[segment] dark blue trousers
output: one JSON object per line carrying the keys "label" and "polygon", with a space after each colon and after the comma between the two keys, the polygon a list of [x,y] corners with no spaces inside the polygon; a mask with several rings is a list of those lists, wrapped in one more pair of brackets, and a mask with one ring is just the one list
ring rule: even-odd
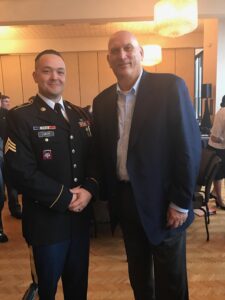
{"label": "dark blue trousers", "polygon": [[129,277],[134,294],[135,300],[189,300],[186,264],[186,232],[179,233],[164,240],[158,245],[154,245],[150,243],[146,235],[138,214],[132,189],[130,184],[120,184],[119,190],[120,210],[119,217],[124,239],[127,256]]}
{"label": "dark blue trousers", "polygon": [[4,186],[3,171],[2,173],[3,167],[3,159],[1,155],[1,152],[0,155],[0,230],[3,229],[2,218],[1,213],[4,206]]}
{"label": "dark blue trousers", "polygon": [[66,300],[86,300],[87,298],[88,275],[89,253],[89,230],[85,237],[83,231],[81,236],[76,236],[75,238],[51,245],[43,246],[32,246],[34,261],[38,280],[39,300],[54,300],[57,289],[57,285],[61,276],[62,279],[64,298]]}

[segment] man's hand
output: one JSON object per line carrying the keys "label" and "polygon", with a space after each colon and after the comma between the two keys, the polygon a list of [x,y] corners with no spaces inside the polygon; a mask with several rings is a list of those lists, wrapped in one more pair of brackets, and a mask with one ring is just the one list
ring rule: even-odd
{"label": "man's hand", "polygon": [[92,196],[88,191],[83,188],[79,187],[77,187],[70,190],[70,191],[73,195],[73,196],[68,208],[72,211],[75,212],[79,212],[83,211],[83,209],[87,206],[90,201]]}
{"label": "man's hand", "polygon": [[178,211],[173,208],[169,207],[167,213],[167,226],[171,228],[176,228],[183,225],[183,224],[186,220],[188,215],[188,213],[183,213]]}
{"label": "man's hand", "polygon": [[217,137],[213,135],[211,135],[211,138],[212,142],[217,143],[223,143],[224,139],[221,137]]}

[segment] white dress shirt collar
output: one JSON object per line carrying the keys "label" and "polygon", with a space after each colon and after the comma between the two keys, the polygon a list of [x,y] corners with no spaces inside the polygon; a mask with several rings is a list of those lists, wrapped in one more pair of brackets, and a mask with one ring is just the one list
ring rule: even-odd
{"label": "white dress shirt collar", "polygon": [[[50,99],[49,99],[41,94],[39,93],[38,92],[38,96],[50,107],[54,110],[54,107],[56,102]],[[60,103],[61,106],[64,111],[65,111],[65,109],[62,97],[61,97],[59,101],[57,102]]]}
{"label": "white dress shirt collar", "polygon": [[117,89],[117,93],[126,94],[130,94],[128,93],[133,92],[136,97],[137,93],[140,82],[143,72],[143,69],[142,69],[140,74],[132,88],[128,91],[124,91],[120,89],[122,88],[120,88],[118,82],[116,88]]}

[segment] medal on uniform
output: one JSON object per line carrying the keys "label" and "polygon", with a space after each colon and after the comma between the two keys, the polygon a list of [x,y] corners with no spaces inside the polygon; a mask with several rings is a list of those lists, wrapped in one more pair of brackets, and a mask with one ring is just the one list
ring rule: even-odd
{"label": "medal on uniform", "polygon": [[87,134],[90,138],[92,136],[90,128],[90,122],[87,120],[80,119],[80,121],[78,123],[80,128],[85,128]]}

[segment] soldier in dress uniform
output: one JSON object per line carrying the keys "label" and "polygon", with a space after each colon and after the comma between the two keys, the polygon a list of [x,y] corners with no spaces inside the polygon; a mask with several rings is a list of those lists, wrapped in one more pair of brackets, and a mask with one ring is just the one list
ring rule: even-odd
{"label": "soldier in dress uniform", "polygon": [[7,171],[16,186],[22,194],[23,198],[22,224],[23,234],[32,252],[38,281],[38,287],[40,300],[55,300],[58,280],[62,277],[64,300],[87,300],[89,244],[89,231],[91,207],[91,199],[97,192],[98,184],[92,176],[89,165],[91,158],[91,131],[88,117],[83,110],[62,99],[62,94],[65,81],[66,70],[64,62],[60,54],[54,50],[45,50],[37,55],[35,62],[35,70],[33,74],[34,79],[38,86],[38,93],[34,100],[30,102],[11,110],[8,115],[8,133],[5,145],[5,160]]}
{"label": "soldier in dress uniform", "polygon": [[[18,219],[21,219],[22,215],[21,208],[21,206],[19,202],[18,193],[17,191],[12,185],[10,178],[5,178],[5,185],[7,190],[7,194],[8,204],[9,210],[12,216]],[[6,119],[2,120],[5,124],[3,124],[3,126],[0,131],[3,132],[3,136],[5,135],[6,121],[7,113],[10,108],[10,97],[6,95],[1,95],[1,106],[3,110],[4,108],[5,114],[5,118]]]}
{"label": "soldier in dress uniform", "polygon": [[[4,205],[5,196],[4,187],[3,168],[3,142],[5,131],[6,120],[7,110],[1,106],[1,100],[0,102],[0,243],[3,243],[8,241],[8,237],[7,236],[4,232],[3,227],[2,216],[2,212]],[[0,94],[0,99],[1,97],[1,92]]]}

